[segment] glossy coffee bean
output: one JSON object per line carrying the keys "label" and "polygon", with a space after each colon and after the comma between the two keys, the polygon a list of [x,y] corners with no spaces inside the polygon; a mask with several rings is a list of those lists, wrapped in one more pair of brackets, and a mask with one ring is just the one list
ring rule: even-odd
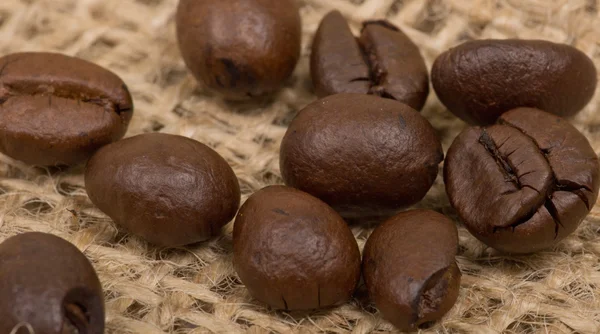
{"label": "glossy coffee bean", "polygon": [[431,187],[438,174],[438,165],[444,159],[440,141],[430,123],[417,112],[403,103],[370,95],[356,94],[337,94],[319,100],[305,107],[291,123],[281,143],[280,156],[281,173],[286,184],[307,192],[323,200],[347,217],[386,216],[420,201]]}
{"label": "glossy coffee bean", "polygon": [[346,21],[338,11],[332,11],[324,17],[314,38],[310,63],[312,79],[318,96],[322,97],[339,93],[359,93],[376,95],[397,100],[406,104],[417,110],[421,110],[429,93],[429,80],[426,66],[418,48],[402,31],[387,21],[364,21],[360,37],[354,37]]}
{"label": "glossy coffee bean", "polygon": [[300,55],[301,31],[301,20],[298,7],[295,0],[180,0],[176,16],[177,36],[181,53],[187,66],[198,81],[203,82],[205,86],[229,99],[239,100],[267,94],[277,90],[293,71]]}
{"label": "glossy coffee bean", "polygon": [[574,231],[590,211],[598,197],[600,165],[596,154],[585,137],[564,119],[536,109],[520,108],[503,114],[496,125],[485,127],[468,127],[455,140],[448,151],[444,173],[446,189],[451,203],[471,233],[489,246],[507,253],[529,253],[548,248],[555,244]]}
{"label": "glossy coffee bean", "polygon": [[492,125],[501,114],[515,108],[524,107],[532,107],[565,117],[574,115],[588,103],[594,94],[597,82],[596,68],[590,58],[577,49],[568,45],[539,40],[479,40],[466,42],[441,54],[435,61],[432,68],[432,83],[439,99],[454,114],[469,123],[477,125]]}
{"label": "glossy coffee bean", "polygon": [[441,214],[428,210],[414,210],[401,213],[391,218],[376,228],[367,241],[364,249],[363,264],[363,275],[371,299],[384,317],[402,331],[412,331],[423,325],[440,319],[452,308],[458,296],[461,274],[455,260],[458,244],[458,235],[455,223]]}
{"label": "glossy coffee bean", "polygon": [[91,201],[119,225],[155,244],[163,246],[178,246],[203,241],[220,233],[220,229],[234,217],[240,203],[240,190],[237,178],[232,169],[220,155],[207,146],[189,138],[168,134],[152,133],[139,135],[122,140],[102,148],[89,160],[85,172],[85,186]]}
{"label": "glossy coffee bean", "polygon": [[16,53],[0,58],[0,152],[29,164],[45,166],[72,165],[85,161],[99,148],[121,138],[125,133],[133,113],[133,105],[130,93],[121,79],[111,72],[99,66],[81,59],[53,53]]}
{"label": "glossy coffee bean", "polygon": [[11,332],[21,325],[28,324],[34,333],[47,334],[104,334],[104,305],[102,288],[95,271],[88,259],[72,244],[61,238],[46,233],[28,232],[6,239],[0,246],[0,333],[29,333],[23,326],[15,332]]}
{"label": "glossy coffee bean", "polygon": [[255,298],[275,308],[290,310],[303,310],[320,308],[344,302],[350,298],[358,282],[360,275],[360,253],[353,235],[345,222],[334,210],[318,199],[308,194],[295,189],[283,186],[269,186],[253,194],[242,206],[235,221],[233,234],[234,266],[241,280]]}

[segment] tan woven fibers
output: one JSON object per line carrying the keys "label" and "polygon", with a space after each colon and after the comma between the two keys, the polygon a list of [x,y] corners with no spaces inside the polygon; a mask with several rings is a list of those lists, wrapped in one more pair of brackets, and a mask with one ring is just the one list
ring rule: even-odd
{"label": "tan woven fibers", "polygon": [[[173,18],[177,0],[0,0],[0,54],[29,50],[56,51],[85,58],[112,69],[126,81],[134,95],[136,111],[127,136],[152,131],[181,134],[211,145],[232,165],[240,180],[244,200],[253,192],[268,184],[281,183],[278,161],[278,148],[287,124],[298,110],[315,99],[308,74],[308,58],[312,36],[322,16],[332,8],[338,8],[357,25],[363,19],[385,17],[401,27],[422,49],[429,66],[437,54],[463,40],[490,37],[541,38],[573,44],[594,58],[596,65],[600,69],[600,6],[597,0],[304,0],[302,10],[304,36],[302,57],[294,75],[272,101],[236,104],[228,103],[208,93],[193,80],[184,66],[177,49]],[[85,193],[81,167],[65,172],[38,170],[0,156],[0,241],[14,234],[32,230],[54,233],[74,243],[91,259],[103,284],[106,295],[107,333],[233,333],[302,332],[363,333],[392,331],[393,327],[381,318],[364,297],[364,290],[359,291],[355,300],[337,308],[305,314],[272,311],[252,299],[237,278],[231,263],[231,223],[224,230],[225,236],[196,246],[178,249],[159,249],[124,233],[90,203]],[[600,333],[600,209],[598,204],[576,233],[551,250],[524,257],[503,256],[489,250],[460,227],[460,246],[458,261],[463,274],[459,301],[444,320],[423,333]],[[444,109],[432,93],[423,112],[442,136],[445,150],[464,124]],[[600,93],[573,122],[592,142],[596,151],[600,151]],[[440,174],[434,187],[419,206],[431,208],[457,218],[448,203]],[[371,229],[353,225],[352,229],[362,249]]]}

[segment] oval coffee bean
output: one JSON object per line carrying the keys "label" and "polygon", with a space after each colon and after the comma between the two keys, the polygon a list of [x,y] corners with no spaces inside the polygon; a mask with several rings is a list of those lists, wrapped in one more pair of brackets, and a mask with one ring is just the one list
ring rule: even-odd
{"label": "oval coffee bean", "polygon": [[536,109],[520,108],[501,115],[498,124],[488,127],[469,127],[459,135],[449,149],[444,169],[444,178],[449,199],[470,232],[481,241],[494,248],[507,253],[529,253],[548,248],[572,233],[590,211],[598,196],[600,167],[597,156],[585,137],[564,119]]}
{"label": "oval coffee bean", "polygon": [[300,56],[301,32],[301,20],[295,0],[180,0],[176,16],[177,36],[181,53],[187,66],[198,81],[203,82],[208,88],[221,94],[230,99],[245,99],[266,94],[277,90],[293,71]]}
{"label": "oval coffee bean", "polygon": [[[29,325],[34,333],[53,334],[76,334],[80,333],[99,334],[104,333],[104,304],[102,288],[95,271],[88,259],[75,246],[63,239],[46,233],[30,232],[7,238],[0,246],[0,276],[2,280],[0,287],[0,333],[12,333],[19,326]],[[18,333],[26,333],[23,327]]]}
{"label": "oval coffee bean", "polygon": [[233,236],[234,266],[241,280],[255,298],[275,308],[290,310],[303,310],[324,307],[344,302],[350,298],[358,282],[360,275],[360,252],[352,233],[345,222],[334,210],[318,199],[308,194],[295,189],[283,186],[269,186],[253,194],[241,208],[235,221]]}
{"label": "oval coffee bean", "polygon": [[339,93],[353,93],[372,94],[397,100],[406,104],[417,110],[421,110],[429,93],[429,79],[425,62],[417,46],[399,29],[387,21],[370,21],[364,22],[360,38],[354,37],[346,21],[338,11],[332,11],[323,19],[316,33],[312,47],[311,60],[311,74],[317,95],[322,97]]}
{"label": "oval coffee bean", "polygon": [[152,133],[130,137],[107,146],[98,151],[88,162],[85,173],[85,186],[90,199],[101,210],[121,226],[155,244],[163,246],[178,246],[203,241],[219,233],[221,228],[234,217],[240,202],[240,190],[237,178],[232,169],[220,155],[207,146],[189,138],[168,134]]}
{"label": "oval coffee bean", "polygon": [[489,125],[494,123],[502,113],[518,107],[534,107],[561,116],[567,117],[575,114],[589,102],[595,91],[597,80],[596,68],[590,58],[577,49],[568,45],[539,40],[479,40],[466,42],[441,54],[435,61],[432,68],[432,83],[439,99],[451,112],[468,123],[482,125]]}
{"label": "oval coffee bean", "polygon": [[126,86],[120,78],[111,72],[99,66],[81,59],[53,53],[17,53],[0,58],[0,152],[29,164],[45,166],[72,165],[85,161],[99,148],[123,137],[133,113],[133,105],[131,96]]}
{"label": "oval coffee bean", "polygon": [[337,94],[319,100],[305,107],[291,123],[281,143],[280,156],[281,173],[286,184],[307,192],[323,200],[347,217],[384,216],[420,201],[431,187],[438,174],[438,165],[444,159],[441,144],[433,128],[425,118],[408,106],[399,102],[370,95],[354,94]]}
{"label": "oval coffee bean", "polygon": [[363,264],[363,275],[370,297],[380,311],[383,317],[403,331],[412,331],[425,324],[440,319],[452,308],[458,296],[461,274],[455,260],[458,244],[458,234],[454,222],[439,213],[428,210],[413,210],[398,214],[377,227],[368,239],[364,249]]}

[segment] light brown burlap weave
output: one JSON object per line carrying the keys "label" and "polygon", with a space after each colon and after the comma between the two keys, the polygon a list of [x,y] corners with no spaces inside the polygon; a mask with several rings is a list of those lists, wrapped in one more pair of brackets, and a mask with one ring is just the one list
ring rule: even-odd
{"label": "light brown burlap weave", "polygon": [[[173,18],[177,0],[0,0],[0,54],[29,50],[56,51],[85,58],[112,69],[127,82],[135,98],[136,111],[127,136],[152,131],[181,134],[211,145],[230,162],[239,178],[244,200],[253,192],[268,184],[281,183],[278,162],[278,148],[287,124],[298,110],[315,99],[308,74],[308,58],[312,36],[322,16],[332,8],[337,8],[353,21],[354,29],[364,19],[385,17],[401,27],[421,48],[429,66],[436,55],[461,41],[476,38],[541,38],[575,45],[592,57],[600,69],[600,5],[593,0],[304,0],[302,10],[304,36],[302,57],[294,75],[272,101],[236,104],[225,102],[207,92],[194,81],[184,66],[177,49]],[[107,333],[224,333],[311,332],[360,333],[393,331],[393,327],[382,319],[359,291],[355,300],[336,308],[310,313],[290,313],[273,311],[253,300],[236,277],[231,261],[231,223],[224,230],[224,236],[202,244],[180,249],[159,249],[123,232],[91,204],[85,193],[81,167],[64,172],[38,170],[0,156],[0,241],[14,234],[32,230],[54,233],[76,244],[92,261],[103,284],[106,296]],[[530,256],[516,257],[502,256],[488,249],[460,227],[460,247],[458,260],[463,276],[458,302],[445,319],[424,333],[600,333],[600,208],[596,206],[579,230],[553,249]],[[440,133],[446,150],[464,124],[444,109],[432,92],[423,113]],[[573,122],[591,141],[596,151],[600,150],[600,93]],[[448,203],[440,174],[434,187],[418,206],[432,208],[456,218]],[[353,231],[361,248],[372,229],[354,226]]]}

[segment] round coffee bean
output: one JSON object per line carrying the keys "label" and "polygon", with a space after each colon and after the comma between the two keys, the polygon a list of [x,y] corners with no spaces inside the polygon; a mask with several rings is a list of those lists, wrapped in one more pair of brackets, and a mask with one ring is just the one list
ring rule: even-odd
{"label": "round coffee bean", "polygon": [[61,238],[46,233],[30,232],[7,238],[0,246],[0,275],[2,282],[0,286],[0,333],[28,333],[26,329],[16,330],[18,326],[28,324],[34,333],[53,334],[76,334],[81,333],[100,334],[104,333],[104,305],[102,288],[94,269],[86,257],[73,245]]}
{"label": "round coffee bean", "polygon": [[133,113],[133,105],[130,93],[122,80],[110,71],[84,60],[59,54],[47,53],[17,53],[0,58],[0,152],[29,164],[45,166],[72,165],[85,161],[99,148],[123,137]]}
{"label": "round coffee bean", "polygon": [[524,107],[534,107],[561,116],[572,116],[584,107],[591,99],[595,91],[597,80],[596,68],[590,58],[577,49],[568,45],[539,40],[477,40],[464,43],[441,54],[435,61],[432,68],[432,83],[439,99],[452,113],[471,124],[488,125],[493,124],[501,114],[515,108]]}
{"label": "round coffee bean", "polygon": [[318,29],[313,42],[310,64],[312,78],[317,95],[322,97],[339,93],[353,93],[372,94],[397,100],[406,104],[417,110],[421,110],[429,93],[429,80],[426,66],[417,46],[399,29],[387,21],[370,21],[364,22],[360,38],[354,37],[346,21],[338,11],[332,11],[324,17]]}
{"label": "round coffee bean", "polygon": [[598,196],[600,167],[597,156],[585,137],[564,119],[536,109],[520,108],[501,115],[498,124],[488,127],[468,127],[459,135],[449,149],[444,170],[446,189],[451,203],[471,233],[489,246],[507,253],[530,253],[550,247],[574,231],[590,211]]}
{"label": "round coffee bean", "polygon": [[370,297],[385,319],[391,322],[402,331],[414,331],[419,326],[435,321],[443,317],[453,306],[458,296],[461,274],[455,260],[458,244],[458,235],[455,223],[441,214],[428,210],[413,210],[398,214],[376,228],[367,241],[364,249],[363,264],[363,275]]}
{"label": "round coffee bean", "polygon": [[278,89],[293,71],[300,55],[301,33],[301,20],[298,7],[295,0],[180,0],[176,16],[177,36],[181,53],[187,66],[195,77],[210,89],[219,93],[229,99],[245,99],[270,93]]}
{"label": "round coffee bean", "polygon": [[284,186],[269,186],[253,194],[242,206],[235,221],[233,236],[234,266],[241,280],[255,298],[275,308],[290,310],[303,310],[324,307],[347,301],[351,296],[360,278],[360,253],[353,235],[345,222],[334,210],[318,199],[304,192]]}
{"label": "round coffee bean", "polygon": [[155,244],[163,246],[178,246],[203,241],[219,233],[221,228],[234,217],[240,202],[240,190],[237,178],[232,169],[224,159],[209,147],[189,138],[166,134],[152,133],[140,135],[122,140],[102,148],[88,162],[85,173],[85,186],[91,201],[119,225]]}
{"label": "round coffee bean", "polygon": [[281,144],[280,159],[281,173],[286,184],[307,192],[321,199],[336,209],[345,217],[386,216],[402,208],[415,204],[423,198],[437,177],[439,164],[443,159],[442,147],[433,127],[417,112],[406,105],[396,101],[369,95],[355,94],[337,94],[319,100],[305,107],[291,123]]}

